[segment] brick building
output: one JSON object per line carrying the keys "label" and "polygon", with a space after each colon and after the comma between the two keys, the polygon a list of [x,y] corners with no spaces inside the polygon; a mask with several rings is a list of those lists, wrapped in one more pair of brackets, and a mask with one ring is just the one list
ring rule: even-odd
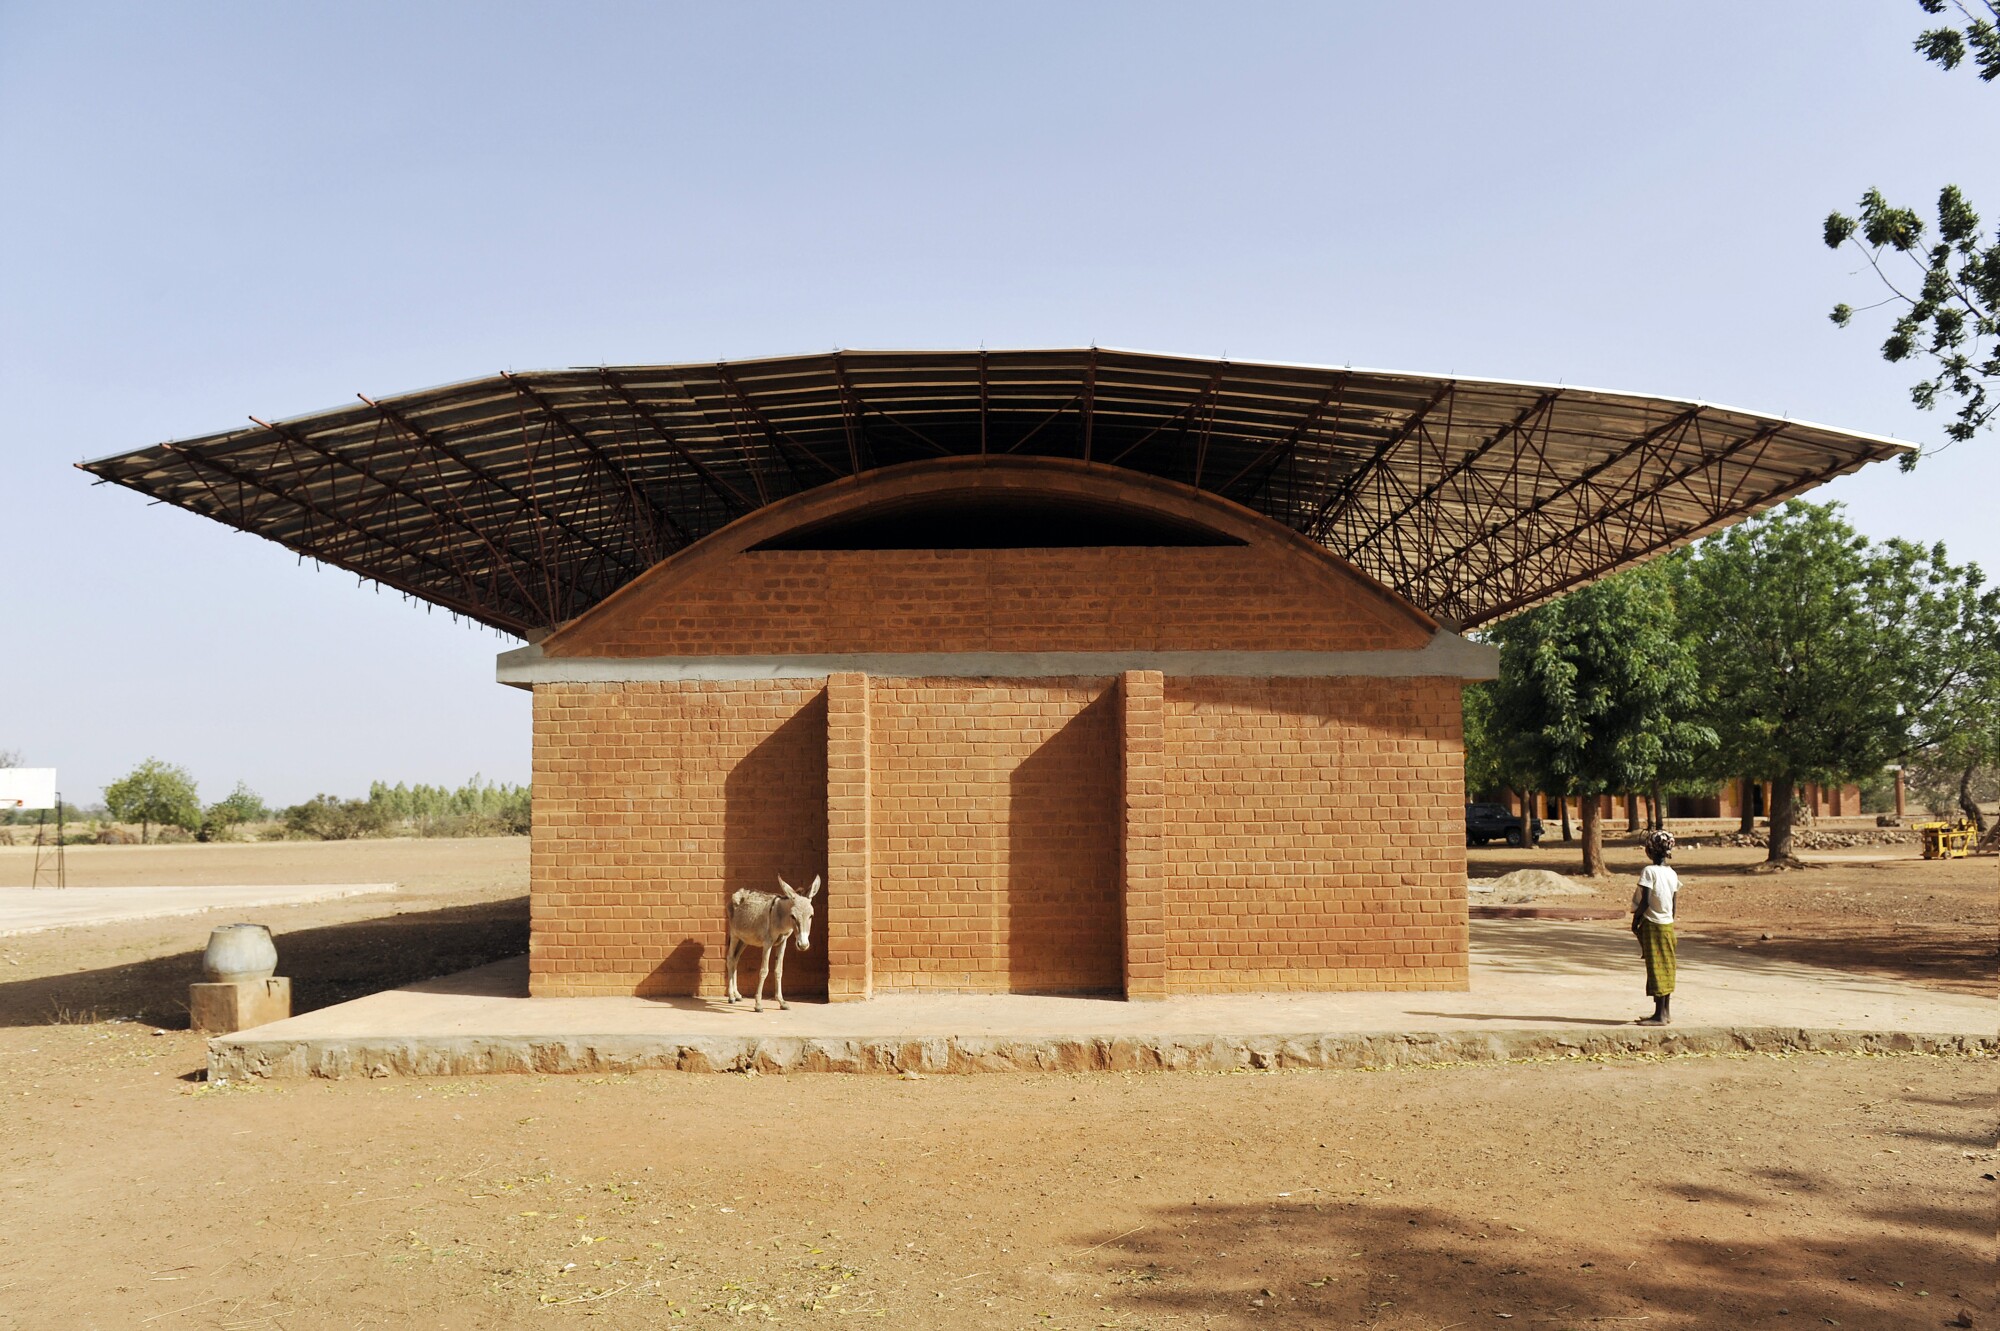
{"label": "brick building", "polygon": [[[778,502],[673,556],[540,643],[503,656],[500,678],[535,689],[533,985],[536,994],[721,992],[722,901],[733,887],[826,874],[825,947],[794,958],[796,990],[847,998],[907,990],[1093,992],[1146,996],[1235,990],[1444,988],[1466,984],[1459,693],[1464,679],[1491,677],[1496,653],[1458,637],[1375,581],[1273,521],[1163,481],[1050,460],[972,458],[905,464]],[[899,510],[951,517],[914,549]]]}
{"label": "brick building", "polygon": [[[1747,806],[1751,818],[1763,819],[1770,805],[1771,783],[1740,779],[1723,782],[1712,795],[1671,794],[1661,797],[1667,819],[1741,819]],[[1860,787],[1852,783],[1836,786],[1807,781],[1798,788],[1795,807],[1803,815],[1815,817],[1851,817],[1862,813]],[[1598,796],[1600,813],[1606,820],[1623,816],[1632,826],[1651,825],[1651,796],[1643,792]],[[1563,797],[1504,789],[1493,798],[1518,815],[1532,805],[1535,815],[1553,823],[1563,817]],[[1574,822],[1580,822],[1583,796],[1566,799]]]}
{"label": "brick building", "polygon": [[611,367],[501,375],[107,457],[84,470],[521,638],[498,674],[533,691],[532,983],[535,994],[718,994],[727,893],[826,875],[816,947],[791,958],[788,989],[850,1000],[893,991],[1054,991],[1156,996],[1250,990],[1456,987],[1466,984],[1460,689],[1494,671],[1493,653],[1458,634],[1693,539],[1904,447],[1889,441],[1707,404],[1569,387],[1089,350],[843,353],[704,365]]}

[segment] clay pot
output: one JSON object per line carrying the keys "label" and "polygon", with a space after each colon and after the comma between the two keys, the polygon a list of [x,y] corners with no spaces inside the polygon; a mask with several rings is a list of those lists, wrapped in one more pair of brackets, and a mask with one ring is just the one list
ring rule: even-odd
{"label": "clay pot", "polygon": [[266,979],[274,974],[277,962],[276,948],[268,927],[258,924],[241,923],[218,927],[212,931],[203,959],[203,972],[207,981],[219,983]]}

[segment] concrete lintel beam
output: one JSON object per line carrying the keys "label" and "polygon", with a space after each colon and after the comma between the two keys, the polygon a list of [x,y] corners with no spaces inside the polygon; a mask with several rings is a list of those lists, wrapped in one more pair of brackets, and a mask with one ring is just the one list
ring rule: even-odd
{"label": "concrete lintel beam", "polygon": [[874,653],[806,655],[649,657],[645,658],[549,657],[535,644],[499,655],[496,672],[498,682],[523,688],[542,683],[603,683],[783,679],[823,679],[832,674],[854,672],[885,678],[1001,678],[1008,679],[1114,677],[1135,670],[1158,671],[1167,676],[1285,678],[1345,677],[1495,679],[1500,655],[1495,648],[1440,629],[1425,647],[1415,650],[1313,652],[1309,651],[1150,651]]}

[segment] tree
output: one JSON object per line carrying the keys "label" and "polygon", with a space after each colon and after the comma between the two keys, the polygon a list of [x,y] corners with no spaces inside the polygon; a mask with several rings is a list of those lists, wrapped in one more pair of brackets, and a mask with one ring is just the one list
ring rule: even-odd
{"label": "tree", "polygon": [[149,757],[126,776],[104,788],[105,807],[116,821],[141,823],[143,841],[149,840],[152,825],[179,826],[192,832],[200,828],[202,813],[195,782],[184,769]]}
{"label": "tree", "polygon": [[[1889,294],[1870,309],[1885,305],[1901,307],[1880,352],[1891,363],[1925,358],[1931,372],[1911,387],[1911,398],[1920,409],[1933,410],[1941,396],[1957,402],[1956,418],[1944,430],[1951,443],[1965,441],[1992,424],[2000,404],[1993,391],[2000,386],[2000,234],[1982,242],[1979,217],[1956,185],[1945,185],[1937,200],[1937,240],[1928,241],[1925,221],[1912,209],[1893,205],[1874,187],[1861,198],[1857,218],[1833,211],[1824,222],[1823,239],[1828,248],[1857,247]],[[1917,52],[1947,71],[1955,68],[1971,53],[1980,81],[2000,79],[2000,0],[1975,0],[1979,15],[1960,0],[1950,0],[1965,27],[1947,25],[1923,31],[1914,44]],[[1847,327],[1856,311],[1843,301],[1829,316],[1837,326]],[[1947,12],[1947,0],[1917,0],[1924,12],[1936,16]],[[1901,459],[1906,470],[1915,465],[1919,454],[1911,452]]]}
{"label": "tree", "polygon": [[266,821],[270,816],[270,811],[261,798],[240,780],[229,796],[209,807],[203,818],[201,828],[197,835],[198,839],[206,841],[226,839],[231,835],[231,830],[242,823]]}
{"label": "tree", "polygon": [[1692,719],[1700,685],[1695,661],[1680,634],[1671,580],[1662,568],[1648,566],[1618,574],[1501,623],[1492,634],[1502,653],[1500,677],[1493,686],[1490,726],[1506,749],[1508,767],[1528,775],[1533,786],[1560,794],[1584,796],[1582,870],[1586,876],[1604,873],[1599,796],[1648,789],[1663,771],[1686,763],[1716,740],[1713,730]]}
{"label": "tree", "polygon": [[1926,769],[1949,772],[1959,811],[1984,835],[1987,826],[1973,788],[1980,769],[2000,763],[2000,588],[1987,588],[1979,565],[1952,565],[1942,543],[1927,548],[1903,541],[1891,541],[1883,548],[1882,611],[1892,628],[1903,682],[1899,692],[1907,719],[1904,754]]}
{"label": "tree", "polygon": [[1772,782],[1767,863],[1794,867],[1795,793],[1801,781],[1847,782],[1881,766],[1903,749],[1909,721],[1900,702],[1908,668],[1909,643],[1894,630],[1895,571],[1839,514],[1839,506],[1795,502],[1701,542],[1687,566],[1687,614],[1725,764],[1743,776]]}

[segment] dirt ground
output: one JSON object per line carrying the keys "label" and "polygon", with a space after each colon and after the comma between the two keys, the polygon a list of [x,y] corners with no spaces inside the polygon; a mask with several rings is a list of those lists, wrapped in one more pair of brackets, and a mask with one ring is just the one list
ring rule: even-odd
{"label": "dirt ground", "polygon": [[[1698,1058],[1228,1076],[756,1077],[684,1075],[208,1085],[180,1003],[212,919],[192,916],[0,940],[0,1328],[251,1328],[832,1325],[851,1319],[900,1327],[1111,1328],[1590,1326],[1908,1328],[2000,1324],[1995,1298],[1996,1061],[1989,1058]],[[403,881],[402,893],[265,911],[305,1007],[522,949],[525,842],[504,840],[91,849],[71,859],[72,882]],[[1857,862],[1767,879],[1744,873],[1756,851],[1688,853],[1689,928],[1818,943],[1843,963],[1992,988],[1996,863]],[[1567,869],[1572,850],[1474,852],[1480,876],[1528,864]]]}
{"label": "dirt ground", "polygon": [[[1682,846],[1671,858],[1684,886],[1676,911],[1680,933],[1761,950],[1794,961],[1889,976],[1953,992],[2000,996],[2000,858],[1979,857],[1925,862],[1916,846],[1888,846],[1805,853],[1810,869],[1767,874],[1753,871],[1765,854],[1759,849]],[[1496,878],[1517,868],[1540,867],[1575,876],[1580,868],[1580,849],[1549,841],[1531,849],[1480,848],[1467,851],[1469,872],[1473,877]],[[1606,846],[1610,874],[1590,896],[1564,898],[1552,904],[1624,908],[1646,858],[1637,843],[1617,839]],[[1625,928],[1624,920],[1611,920],[1604,927]]]}

